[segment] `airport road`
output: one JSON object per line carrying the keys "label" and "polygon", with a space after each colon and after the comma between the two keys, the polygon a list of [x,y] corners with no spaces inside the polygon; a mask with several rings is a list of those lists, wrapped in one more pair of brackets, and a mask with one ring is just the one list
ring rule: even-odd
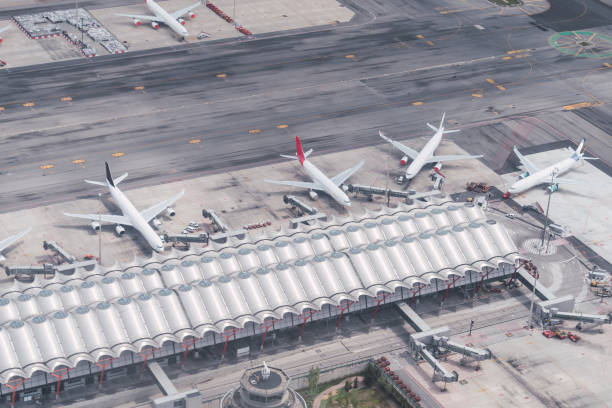
{"label": "airport road", "polygon": [[[278,154],[294,152],[293,135],[301,135],[307,148],[315,148],[314,162],[320,154],[381,143],[376,131],[381,127],[390,136],[401,140],[430,134],[425,122],[436,123],[445,111],[451,126],[465,130],[449,137],[470,153],[485,152],[485,163],[497,170],[508,159],[513,143],[523,146],[585,136],[579,132],[566,132],[558,123],[584,121],[572,111],[563,111],[562,106],[585,102],[592,105],[596,119],[610,114],[605,104],[612,95],[607,79],[611,70],[599,59],[564,56],[546,42],[552,32],[541,25],[562,21],[566,30],[590,27],[589,13],[559,10],[567,0],[556,3],[554,11],[534,19],[522,14],[497,16],[495,6],[471,7],[444,15],[434,8],[450,9],[444,1],[413,3],[406,9],[399,1],[380,6],[369,0],[358,0],[351,4],[360,10],[359,16],[347,25],[280,35],[264,35],[252,40],[241,39],[131,53],[121,56],[62,62],[0,71],[0,108],[0,209],[4,212],[75,199],[93,193],[81,180],[103,178],[103,161],[109,161],[116,175],[129,170],[126,189],[279,161]],[[609,138],[597,137],[591,146],[607,162],[612,156]],[[520,127],[538,130],[526,133],[516,130]],[[611,16],[612,9],[598,10]]]}

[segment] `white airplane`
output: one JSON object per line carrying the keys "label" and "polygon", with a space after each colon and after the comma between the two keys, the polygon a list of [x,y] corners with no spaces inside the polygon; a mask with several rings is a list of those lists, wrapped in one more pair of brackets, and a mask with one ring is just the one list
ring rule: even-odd
{"label": "white airplane", "polygon": [[[0,34],[4,32],[5,31],[6,31],[11,28],[10,24],[5,27],[0,29]],[[1,36],[0,39],[0,45],[3,41],[3,39]]]}
{"label": "white airplane", "polygon": [[363,160],[354,167],[346,170],[333,177],[330,179],[313,164],[306,159],[312,152],[312,148],[304,154],[300,139],[296,135],[296,146],[297,156],[285,155],[280,156],[299,161],[307,175],[311,178],[313,182],[263,180],[269,183],[309,189],[309,195],[314,201],[318,196],[315,190],[324,191],[340,204],[347,207],[351,205],[349,198],[340,187],[347,179],[363,166],[364,162]]}
{"label": "white airplane", "polygon": [[160,6],[153,0],[145,0],[145,4],[148,9],[154,15],[133,15],[129,14],[115,13],[117,15],[132,18],[135,25],[140,26],[142,21],[148,21],[154,29],[159,29],[159,23],[164,23],[182,38],[186,38],[189,34],[185,27],[185,21],[182,17],[188,14],[190,19],[195,19],[195,14],[192,10],[203,4],[199,1],[188,7],[169,13]]}
{"label": "white airplane", "polygon": [[140,212],[134,206],[129,200],[116,186],[127,177],[127,173],[113,180],[108,164],[106,163],[106,182],[101,182],[86,180],[84,181],[88,183],[108,187],[111,195],[115,203],[121,210],[124,215],[90,214],[79,214],[63,213],[67,216],[87,219],[92,220],[91,227],[96,231],[100,230],[100,222],[115,224],[115,231],[120,237],[125,231],[124,226],[130,226],[138,231],[156,252],[162,252],[164,248],[163,242],[159,235],[154,232],[149,222],[152,222],[156,228],[161,226],[161,222],[156,218],[161,212],[166,211],[167,215],[174,216],[176,212],[170,206],[180,198],[184,194],[184,190],[171,198],[160,202]]}
{"label": "white airplane", "polygon": [[[17,234],[9,237],[1,241],[0,242],[0,252],[1,252],[5,249],[10,246],[15,242],[31,231],[32,227],[30,227],[20,233]],[[0,264],[3,264],[6,260],[6,258],[0,254]]]}
{"label": "white airplane", "polygon": [[595,160],[598,158],[588,157],[584,157],[583,147],[586,139],[583,139],[575,151],[570,148],[571,156],[558,163],[554,164],[543,169],[539,169],[530,161],[520,153],[515,145],[513,149],[516,155],[526,171],[519,176],[519,180],[512,184],[504,195],[503,198],[509,198],[511,194],[519,194],[537,185],[549,183],[548,189],[551,193],[557,191],[559,184],[580,184],[581,182],[556,177],[566,172],[579,167],[584,164],[584,160]]}
{"label": "white airplane", "polygon": [[452,160],[475,159],[483,157],[483,155],[454,155],[434,156],[434,152],[439,145],[442,139],[444,134],[457,132],[460,130],[445,130],[443,126],[445,117],[444,113],[439,128],[427,123],[428,127],[435,131],[434,135],[426,144],[420,152],[418,152],[404,145],[385,136],[383,132],[379,130],[379,136],[386,141],[390,143],[405,154],[400,161],[401,166],[406,165],[409,157],[412,161],[406,172],[405,176],[408,180],[415,177],[420,171],[424,165],[432,163],[437,163],[433,170],[444,177],[439,171],[442,162]]}

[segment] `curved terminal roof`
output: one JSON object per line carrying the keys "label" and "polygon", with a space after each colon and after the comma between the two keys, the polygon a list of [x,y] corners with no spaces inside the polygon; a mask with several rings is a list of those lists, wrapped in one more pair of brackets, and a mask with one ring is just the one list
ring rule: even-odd
{"label": "curved terminal roof", "polygon": [[493,220],[486,220],[480,208],[472,205],[437,204],[424,208],[411,207],[394,213],[377,213],[360,220],[349,220],[284,232],[252,242],[209,247],[199,254],[178,252],[168,259],[158,257],[127,265],[108,268],[98,267],[93,271],[77,270],[72,276],[58,275],[51,280],[39,278],[32,284],[15,282],[0,288],[0,379],[5,384],[12,376],[29,377],[37,370],[50,372],[61,366],[73,367],[83,360],[95,362],[104,356],[116,357],[124,351],[138,352],[146,347],[159,347],[166,341],[180,342],[190,336],[201,338],[208,332],[222,332],[229,327],[243,327],[248,322],[262,323],[267,318],[282,319],[286,313],[300,314],[306,309],[320,309],[324,304],[337,305],[344,300],[356,301],[362,295],[374,297],[381,292],[393,292],[399,287],[411,288],[416,284],[428,284],[434,279],[448,280],[451,275],[463,276],[469,271],[481,273],[502,263],[514,264],[519,255],[506,230]]}

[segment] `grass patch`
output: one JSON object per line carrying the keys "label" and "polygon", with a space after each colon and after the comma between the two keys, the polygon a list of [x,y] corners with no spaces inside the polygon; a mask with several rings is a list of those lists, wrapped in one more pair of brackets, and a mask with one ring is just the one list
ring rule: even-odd
{"label": "grass patch", "polygon": [[[358,408],[386,408],[390,407],[389,403],[385,400],[388,398],[387,394],[382,392],[376,387],[369,388],[366,388],[349,391],[349,401],[358,401]],[[342,403],[334,397],[329,397],[323,401],[325,405],[322,404],[321,407],[330,408],[342,408]],[[355,406],[352,402],[350,406]]]}
{"label": "grass patch", "polygon": [[360,374],[355,374],[357,375],[352,375],[348,377],[336,379],[329,382],[318,384],[316,388],[311,392],[308,388],[296,391],[303,397],[307,404],[308,408],[311,408],[315,397],[322,392],[330,387],[345,381],[348,378],[352,378]]}
{"label": "grass patch", "polygon": [[496,5],[505,7],[510,6],[517,6],[523,4],[521,0],[487,0],[490,2],[496,4]]}

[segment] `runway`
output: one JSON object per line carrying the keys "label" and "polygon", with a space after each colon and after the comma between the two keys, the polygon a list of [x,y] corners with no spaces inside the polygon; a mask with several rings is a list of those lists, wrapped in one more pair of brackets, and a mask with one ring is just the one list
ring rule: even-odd
{"label": "runway", "polygon": [[[243,39],[191,45],[84,60],[79,60],[0,71],[0,178],[0,211],[6,212],[86,197],[91,191],[82,179],[103,179],[103,162],[108,160],[115,174],[131,173],[123,188],[127,189],[283,160],[277,154],[294,152],[294,135],[301,136],[306,148],[315,148],[313,159],[322,154],[382,143],[377,134],[379,128],[399,141],[431,134],[425,123],[437,123],[445,111],[451,127],[464,130],[449,137],[471,153],[485,152],[484,162],[494,169],[502,168],[514,144],[526,146],[568,139],[576,141],[585,136],[582,124],[592,123],[587,147],[608,163],[612,157],[611,142],[604,131],[612,89],[607,79],[612,69],[596,58],[577,58],[560,53],[546,42],[554,32],[543,26],[555,21],[520,14],[497,16],[498,8],[485,1],[467,0],[463,9],[441,15],[452,4],[441,1],[403,2],[398,0],[381,5],[373,0],[357,0],[348,4],[359,14],[351,23],[287,34],[278,33]],[[569,15],[556,11],[553,17],[571,29],[571,19],[596,31],[583,13]],[[562,106],[588,102],[580,116]],[[598,2],[586,1],[586,5],[597,4],[598,13],[606,12],[610,22],[612,10]]]}

